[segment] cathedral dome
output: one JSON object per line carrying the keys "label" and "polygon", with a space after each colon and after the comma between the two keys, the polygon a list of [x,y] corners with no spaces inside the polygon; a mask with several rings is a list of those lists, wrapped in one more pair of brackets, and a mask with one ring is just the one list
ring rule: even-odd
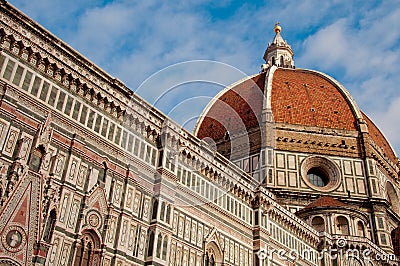
{"label": "cathedral dome", "polygon": [[[311,70],[295,68],[291,57],[292,53],[289,45],[284,41],[284,45],[277,49],[274,43],[269,45],[264,56],[266,62],[261,73],[246,78],[226,88],[217,95],[213,99],[204,110],[195,127],[195,135],[201,139],[210,138],[217,144],[233,136],[258,133],[256,138],[262,138],[266,122],[272,122],[275,126],[284,127],[290,127],[296,131],[304,131],[323,132],[333,135],[353,135],[355,140],[364,131],[368,132],[370,142],[376,147],[380,154],[396,165],[398,161],[392,148],[382,133],[370,119],[365,114],[361,112],[354,100],[349,93],[341,84],[331,77],[323,73]],[[263,140],[254,140],[254,135],[249,143],[266,146]],[[352,148],[361,153],[356,143]],[[276,33],[280,39],[280,29]],[[269,132],[264,133],[268,137]]]}
{"label": "cathedral dome", "polygon": [[233,133],[242,132],[245,128],[247,131],[257,127],[258,129],[261,122],[261,118],[263,98],[263,90],[265,83],[265,74],[258,74],[251,77],[246,78],[221,91],[206,107],[197,123],[195,131],[196,136],[202,139],[208,137],[214,140],[218,140],[223,138],[227,132]]}
{"label": "cathedral dome", "polygon": [[[209,137],[215,140],[222,138],[227,130],[231,133],[240,130],[238,123],[243,123],[247,130],[261,125],[263,102],[270,106],[274,122],[304,126],[346,130],[357,130],[357,119],[360,114],[354,102],[343,88],[327,76],[314,71],[298,69],[275,68],[274,71],[258,74],[243,80],[227,88],[217,95],[206,108],[202,114],[196,129],[196,135],[200,138]],[[265,86],[266,79],[272,82],[270,92]],[[238,115],[233,118],[230,113]],[[227,112],[228,106],[231,110]],[[268,95],[264,94],[267,90]]]}

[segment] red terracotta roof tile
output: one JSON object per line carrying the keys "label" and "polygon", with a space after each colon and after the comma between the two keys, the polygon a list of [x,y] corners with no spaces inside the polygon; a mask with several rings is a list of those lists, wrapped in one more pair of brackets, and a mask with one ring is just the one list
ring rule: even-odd
{"label": "red terracotta roof tile", "polygon": [[323,196],[306,206],[304,209],[308,209],[320,207],[343,207],[347,205],[329,196]]}
{"label": "red terracotta roof tile", "polygon": [[275,122],[317,127],[337,129],[356,130],[356,118],[344,96],[340,92],[331,82],[318,75],[300,70],[284,69],[277,69],[273,76],[271,104]]}
{"label": "red terracotta roof tile", "polygon": [[[274,74],[272,82],[271,105],[275,122],[335,129],[357,130],[356,125],[356,117],[345,97],[333,83],[318,74],[297,69],[277,69]],[[265,72],[238,83],[218,97],[214,103],[209,109],[197,130],[197,137],[202,138],[209,137],[215,140],[223,138],[226,132],[235,133],[257,127],[261,121],[263,98],[263,92],[265,84]],[[382,147],[386,156],[391,159],[393,163],[397,163],[396,155],[381,132],[367,116],[363,115],[368,124],[371,138],[378,146]]]}
{"label": "red terracotta roof tile", "polygon": [[215,140],[220,139],[224,136],[226,131],[233,133],[237,133],[255,127],[259,127],[259,122],[261,118],[262,105],[263,101],[263,93],[265,78],[265,74],[259,74],[238,84],[219,97],[205,115],[205,116],[197,132],[197,136],[201,139],[205,137],[209,137]]}

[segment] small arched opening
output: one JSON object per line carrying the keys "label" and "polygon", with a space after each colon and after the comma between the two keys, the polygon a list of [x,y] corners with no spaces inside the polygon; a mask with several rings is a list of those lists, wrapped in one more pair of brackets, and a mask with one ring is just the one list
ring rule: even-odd
{"label": "small arched opening", "polygon": [[319,232],[321,232],[325,231],[325,222],[323,218],[319,216],[317,216],[312,219],[312,227]]}
{"label": "small arched opening", "polygon": [[223,260],[222,253],[217,244],[213,241],[210,241],[206,246],[206,250],[204,258],[204,265],[209,266],[218,266],[222,265]]}
{"label": "small arched opening", "polygon": [[147,256],[152,256],[153,254],[154,244],[154,240],[155,236],[153,231],[150,231],[149,234],[148,243]]}
{"label": "small arched opening", "polygon": [[336,220],[336,230],[337,234],[348,235],[349,235],[349,224],[347,218],[346,218],[343,216],[338,216]]}
{"label": "small arched opening", "polygon": [[398,195],[393,185],[389,182],[387,182],[387,186],[386,184],[388,199],[389,203],[390,203],[393,210],[396,214],[400,214],[400,204]]}
{"label": "small arched opening", "polygon": [[47,242],[48,243],[52,242],[51,241],[55,226],[56,222],[56,212],[54,208],[52,211],[51,209],[49,216],[48,216],[44,232],[43,236],[43,240]]}
{"label": "small arched opening", "polygon": [[170,216],[171,208],[169,203],[167,206],[166,213],[166,217],[165,221],[168,223],[170,223]]}
{"label": "small arched opening", "polygon": [[365,233],[364,224],[360,221],[358,221],[357,224],[357,236],[365,237]]}
{"label": "small arched opening", "polygon": [[158,236],[157,241],[156,256],[157,258],[161,258],[161,256],[162,242],[163,238],[161,233],[159,233]]}
{"label": "small arched opening", "polygon": [[162,254],[162,260],[166,260],[167,251],[168,247],[168,238],[169,237],[165,236],[163,241]]}
{"label": "small arched opening", "polygon": [[162,202],[160,212],[160,220],[164,221],[164,219],[166,208],[166,203],[164,202]]}
{"label": "small arched opening", "polygon": [[158,206],[158,200],[156,199],[155,198],[153,202],[152,215],[152,219],[156,219],[157,218]]}
{"label": "small arched opening", "polygon": [[105,183],[108,171],[108,169],[109,169],[106,161],[103,161],[102,164],[103,167],[101,168],[100,169],[98,177],[98,181],[104,183]]}

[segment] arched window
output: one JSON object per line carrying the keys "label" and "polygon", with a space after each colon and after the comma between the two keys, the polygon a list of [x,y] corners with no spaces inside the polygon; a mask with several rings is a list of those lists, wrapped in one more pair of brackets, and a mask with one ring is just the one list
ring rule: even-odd
{"label": "arched window", "polygon": [[230,137],[230,135],[229,131],[226,131],[224,137],[224,139],[225,141],[229,141]]}
{"label": "arched window", "polygon": [[148,256],[152,256],[153,252],[154,242],[154,232],[152,231],[150,231],[149,235],[148,250],[147,254]]}
{"label": "arched window", "polygon": [[336,221],[337,231],[338,234],[347,235],[349,235],[349,225],[348,221],[345,217],[341,216],[339,216]]}
{"label": "arched window", "polygon": [[284,65],[284,59],[282,55],[280,57],[280,66],[283,67]]}
{"label": "arched window", "polygon": [[363,224],[361,221],[358,221],[357,224],[357,235],[363,237],[365,237],[364,225]]}
{"label": "arched window", "polygon": [[169,203],[167,206],[166,213],[166,217],[165,221],[168,223],[170,223],[170,215],[171,209]]}
{"label": "arched window", "polygon": [[158,204],[158,200],[156,199],[154,199],[153,206],[152,215],[152,219],[156,219],[157,218]]}
{"label": "arched window", "polygon": [[275,65],[276,64],[275,59],[275,57],[272,57],[272,65]]}
{"label": "arched window", "polygon": [[393,185],[389,182],[387,182],[386,189],[387,187],[387,192],[389,203],[391,204],[392,208],[395,213],[400,214],[400,205],[399,198],[395,189]]}
{"label": "arched window", "polygon": [[165,202],[162,202],[160,212],[160,220],[164,220],[164,219],[166,204]]}
{"label": "arched window", "polygon": [[325,231],[325,223],[323,218],[319,216],[317,216],[312,219],[312,227],[319,232],[321,232]]}
{"label": "arched window", "polygon": [[222,252],[218,246],[215,241],[212,241],[206,244],[205,262],[205,265],[212,266],[218,265],[222,264],[223,258]]}
{"label": "arched window", "polygon": [[162,259],[165,260],[166,260],[166,257],[168,245],[168,238],[166,237],[164,237],[163,246],[162,255]]}
{"label": "arched window", "polygon": [[162,237],[161,233],[159,233],[157,241],[156,257],[160,258],[161,256],[162,241]]}
{"label": "arched window", "polygon": [[49,217],[48,217],[45,229],[44,231],[43,240],[49,243],[50,243],[53,233],[55,227],[56,219],[56,211],[53,209],[54,210],[50,211]]}
{"label": "arched window", "polygon": [[98,176],[98,181],[103,182],[103,184],[106,180],[107,173],[108,167],[106,162],[104,161],[102,162],[103,168],[100,169]]}

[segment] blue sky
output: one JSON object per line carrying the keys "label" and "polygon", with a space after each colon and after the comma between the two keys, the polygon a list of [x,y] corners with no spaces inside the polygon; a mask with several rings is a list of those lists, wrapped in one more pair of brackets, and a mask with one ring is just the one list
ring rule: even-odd
{"label": "blue sky", "polygon": [[[295,51],[295,63],[297,67],[319,70],[333,76],[347,88],[362,110],[369,115],[382,130],[394,147],[399,156],[400,149],[400,2],[396,0],[378,1],[342,1],[336,0],[284,1],[212,1],[208,0],[190,1],[139,1],[125,0],[107,1],[89,0],[83,1],[37,0],[33,1],[11,0],[11,3],[109,73],[123,81],[130,88],[179,122],[191,128],[195,118],[208,101],[224,86],[244,76],[259,72],[263,54],[267,45],[274,37],[273,26],[277,20],[281,23],[283,36]],[[197,62],[192,60],[211,60]]]}

